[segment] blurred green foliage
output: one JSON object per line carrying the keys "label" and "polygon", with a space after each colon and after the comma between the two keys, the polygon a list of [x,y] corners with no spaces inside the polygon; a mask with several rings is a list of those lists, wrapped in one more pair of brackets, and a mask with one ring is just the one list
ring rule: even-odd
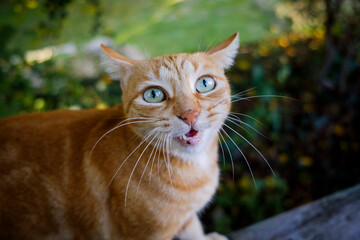
{"label": "blurred green foliage", "polygon": [[[96,36],[108,36],[115,40],[116,45],[134,43],[147,54],[156,55],[177,52],[203,50],[219,42],[236,31],[240,32],[242,45],[234,66],[228,73],[233,93],[243,92],[242,99],[234,102],[232,111],[249,116],[237,115],[244,123],[242,129],[229,120],[226,124],[250,141],[253,147],[225,125],[222,135],[220,153],[222,164],[222,181],[214,201],[202,215],[207,230],[226,233],[360,182],[360,161],[359,117],[360,87],[359,3],[355,1],[326,0],[318,1],[296,0],[273,1],[251,0],[183,1],[177,0],[133,1],[33,0],[12,0],[0,2],[0,118],[21,113],[61,109],[106,108],[120,102],[121,92],[118,82],[113,82],[101,70],[98,54],[84,48]],[[237,148],[243,151],[254,175],[256,187],[244,158]],[[271,175],[271,171],[258,151],[262,153],[276,172],[276,176]],[[37,59],[31,59],[31,53],[36,53]],[[283,97],[270,97],[269,95],[287,96]],[[234,160],[234,170],[230,160]],[[71,49],[62,52],[58,49]],[[266,137],[261,136],[255,129]]]}
{"label": "blurred green foliage", "polygon": [[[337,36],[337,44],[333,46],[336,56],[325,75],[326,79],[321,79],[321,72],[329,57],[326,33],[323,28],[316,28],[311,36],[293,32],[253,44],[242,46],[235,65],[228,74],[232,82],[233,92],[237,93],[249,89],[241,100],[233,103],[233,111],[247,114],[249,116],[239,116],[241,120],[260,131],[266,138],[258,134],[246,125],[236,130],[248,139],[266,158],[278,176],[272,176],[269,168],[258,152],[250,145],[231,130],[225,127],[230,136],[243,151],[254,173],[257,188],[253,185],[250,172],[241,154],[230,140],[226,140],[235,163],[234,181],[229,155],[223,142],[223,148],[226,164],[223,168],[223,183],[216,198],[216,203],[203,218],[207,223],[210,230],[229,232],[284,211],[309,202],[360,182],[360,140],[358,123],[360,119],[359,109],[360,101],[360,45],[356,38],[346,35]],[[357,49],[349,59],[349,48],[343,47],[344,42],[354,41]],[[341,78],[347,69],[346,80]],[[226,123],[235,128],[231,121]],[[281,96],[266,97],[273,94]]]}

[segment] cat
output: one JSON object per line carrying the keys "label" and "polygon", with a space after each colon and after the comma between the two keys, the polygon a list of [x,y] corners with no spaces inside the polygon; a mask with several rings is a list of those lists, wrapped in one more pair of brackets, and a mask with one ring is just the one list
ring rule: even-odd
{"label": "cat", "polygon": [[224,71],[232,65],[239,46],[238,32],[212,49],[203,52],[172,54],[141,61],[129,59],[102,44],[103,50],[107,59],[104,63],[109,74],[114,79],[119,79],[122,91],[122,103],[105,110],[61,110],[8,117],[0,120],[0,239],[110,239],[133,240],[170,240],[174,238],[182,240],[224,240],[228,238],[217,233],[205,234],[197,215],[211,200],[217,188],[219,180],[218,155],[218,133],[230,110],[230,87]]}

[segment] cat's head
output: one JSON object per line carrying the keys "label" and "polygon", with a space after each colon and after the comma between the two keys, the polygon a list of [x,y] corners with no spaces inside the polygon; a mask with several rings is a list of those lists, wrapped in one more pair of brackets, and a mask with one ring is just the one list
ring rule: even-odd
{"label": "cat's head", "polygon": [[109,59],[104,63],[108,72],[113,79],[119,79],[121,84],[124,110],[126,116],[132,124],[129,124],[136,134],[164,149],[176,156],[186,159],[189,154],[194,154],[212,147],[218,132],[230,109],[230,86],[223,71],[231,66],[238,49],[239,43],[238,32],[212,49],[203,52],[173,54],[159,57],[148,60],[138,61],[129,59],[102,45],[102,47]]}

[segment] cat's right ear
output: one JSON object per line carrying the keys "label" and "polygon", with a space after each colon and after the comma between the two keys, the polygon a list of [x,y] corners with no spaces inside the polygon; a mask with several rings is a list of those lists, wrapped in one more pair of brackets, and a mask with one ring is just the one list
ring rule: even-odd
{"label": "cat's right ear", "polygon": [[237,55],[239,46],[239,35],[240,34],[236,33],[230,37],[210,50],[207,50],[206,53],[210,54],[215,62],[221,67],[224,69],[227,69],[233,64],[235,56]]}
{"label": "cat's right ear", "polygon": [[129,78],[132,72],[133,68],[133,66],[137,61],[125,57],[113,50],[109,48],[102,44],[101,43],[101,47],[106,55],[102,60],[102,62],[105,67],[106,71],[113,80],[120,80],[121,86],[122,88],[126,85]]}

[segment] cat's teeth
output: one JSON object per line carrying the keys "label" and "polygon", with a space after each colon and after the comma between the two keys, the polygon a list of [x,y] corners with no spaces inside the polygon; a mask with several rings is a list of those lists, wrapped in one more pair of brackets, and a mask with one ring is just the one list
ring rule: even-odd
{"label": "cat's teeth", "polygon": [[184,135],[186,134],[182,135],[181,134],[180,139],[185,141],[188,140],[188,139],[189,138]]}
{"label": "cat's teeth", "polygon": [[198,131],[194,132],[191,132],[191,131],[188,133],[184,134],[178,137],[178,138],[183,144],[188,145],[194,145],[200,142],[201,138],[201,134],[198,134]]}

